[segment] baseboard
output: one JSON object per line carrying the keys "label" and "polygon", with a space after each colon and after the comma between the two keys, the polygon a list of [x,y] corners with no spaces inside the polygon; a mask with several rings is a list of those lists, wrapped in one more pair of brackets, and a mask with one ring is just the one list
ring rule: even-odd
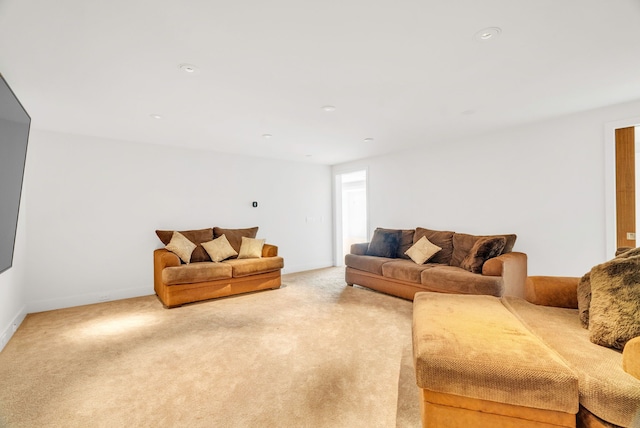
{"label": "baseboard", "polygon": [[331,260],[327,260],[323,262],[319,262],[317,263],[300,265],[288,266],[285,259],[285,267],[282,271],[282,274],[294,273],[299,272],[317,269],[331,267],[335,266]]}
{"label": "baseboard", "polygon": [[149,295],[154,294],[153,286],[146,287],[112,290],[83,294],[51,299],[46,299],[29,302],[27,308],[29,313],[33,313],[84,305],[124,299]]}
{"label": "baseboard", "polygon": [[23,306],[18,313],[12,320],[7,327],[3,329],[0,334],[0,352],[1,352],[24,320],[27,314],[27,307]]}

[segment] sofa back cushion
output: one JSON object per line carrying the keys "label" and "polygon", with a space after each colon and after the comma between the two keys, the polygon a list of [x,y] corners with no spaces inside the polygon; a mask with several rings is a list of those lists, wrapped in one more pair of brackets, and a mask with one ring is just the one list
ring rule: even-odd
{"label": "sofa back cushion", "polygon": [[414,242],[413,240],[415,232],[415,229],[410,229],[408,230],[401,230],[401,236],[400,243],[399,247],[397,251],[396,258],[410,259],[410,257],[404,253],[413,246]]}
{"label": "sofa back cushion", "polygon": [[449,264],[451,260],[453,252],[453,241],[454,231],[441,231],[433,230],[417,227],[414,234],[413,243],[416,243],[424,236],[431,242],[442,249],[428,261],[431,263]]}
{"label": "sofa back cushion", "polygon": [[[213,228],[208,228],[206,229],[179,231],[182,235],[195,244],[196,246],[191,255],[191,262],[196,262],[211,261],[211,259],[201,244],[213,240]],[[165,246],[169,244],[173,235],[174,230],[156,230],[156,234],[161,241]]]}
{"label": "sofa back cushion", "polygon": [[449,265],[454,266],[461,267],[463,261],[471,251],[472,248],[478,239],[504,237],[506,241],[504,248],[501,253],[496,255],[508,253],[512,251],[517,237],[517,235],[513,234],[482,236],[472,235],[460,233],[454,233],[453,238],[453,252]]}
{"label": "sofa back cushion", "polygon": [[250,238],[255,239],[258,231],[258,227],[247,228],[241,229],[225,229],[217,227],[213,227],[214,239],[224,235],[225,235],[230,244],[237,253],[239,254],[242,242],[242,237]]}

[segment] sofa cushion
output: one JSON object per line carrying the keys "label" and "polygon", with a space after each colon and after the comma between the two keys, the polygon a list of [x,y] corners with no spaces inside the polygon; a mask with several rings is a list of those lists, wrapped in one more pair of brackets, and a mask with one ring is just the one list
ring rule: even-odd
{"label": "sofa cushion", "polygon": [[217,238],[224,234],[235,251],[239,253],[241,245],[243,236],[249,238],[255,238],[257,234],[259,228],[257,227],[248,228],[240,229],[227,229],[215,227],[213,229],[214,238]]}
{"label": "sofa cushion", "polygon": [[485,262],[491,258],[498,256],[503,251],[506,241],[505,237],[494,237],[492,238],[483,238],[476,241],[468,254],[462,261],[460,267],[473,273],[482,273],[482,268]]}
{"label": "sofa cushion", "polygon": [[258,239],[248,238],[243,236],[241,239],[241,245],[240,250],[238,254],[238,259],[259,258],[261,257],[263,248],[265,241],[264,239]]}
{"label": "sofa cushion", "polygon": [[432,264],[417,264],[411,260],[396,259],[383,264],[382,267],[382,275],[386,278],[390,278],[420,284],[421,282],[421,275],[422,271],[432,268],[436,265]]}
{"label": "sofa cushion", "polygon": [[416,380],[419,387],[432,391],[515,405],[575,414],[578,410],[578,381],[576,376],[560,357],[527,329],[502,303],[500,299],[492,296],[464,296],[441,293],[422,292],[415,294],[413,306],[413,339]]}
{"label": "sofa cushion", "polygon": [[619,349],[623,349],[627,341],[640,335],[640,256],[625,258],[617,258],[592,268],[590,275],[591,279],[591,300],[589,308],[589,329],[591,341],[600,345]]}
{"label": "sofa cushion", "polygon": [[460,233],[454,233],[453,238],[453,253],[449,264],[452,266],[456,266],[460,267],[464,259],[470,252],[477,240],[485,238],[490,238],[503,237],[506,239],[505,246],[501,253],[497,255],[511,252],[514,246],[517,236],[518,235],[513,234],[482,236],[471,235]]}
{"label": "sofa cushion", "polygon": [[284,266],[283,258],[278,256],[274,257],[257,258],[243,259],[233,259],[227,260],[221,263],[231,266],[233,271],[231,275],[235,278],[276,271],[282,269]]}
{"label": "sofa cushion", "polygon": [[190,263],[191,256],[193,252],[196,247],[196,245],[179,232],[173,232],[170,242],[164,247],[168,250],[175,254],[185,263]]}
{"label": "sofa cushion", "polygon": [[[207,242],[213,239],[213,228],[204,229],[180,231],[179,232],[196,245],[196,247],[191,256],[191,262],[211,261],[210,257],[201,245],[202,242]],[[170,241],[173,234],[173,230],[155,230],[156,234],[161,241],[166,246]]]}
{"label": "sofa cushion", "polygon": [[424,236],[432,243],[442,249],[429,261],[433,263],[449,264],[453,253],[453,238],[454,232],[450,231],[443,231],[433,230],[417,227],[414,236],[413,242],[416,243],[420,238]]}
{"label": "sofa cushion", "polygon": [[442,265],[435,265],[433,269],[425,270],[421,272],[421,284],[431,290],[451,293],[501,296],[504,292],[503,278],[498,276],[486,276],[479,274],[475,274],[458,267]]}
{"label": "sofa cushion", "polygon": [[402,232],[401,230],[397,230],[378,228],[374,231],[374,234],[369,244],[367,251],[367,255],[372,256],[395,258],[397,254],[400,243]]}
{"label": "sofa cushion", "polygon": [[624,371],[622,365],[622,355],[619,351],[592,343],[589,338],[589,331],[581,327],[577,310],[536,305],[514,297],[503,297],[503,302],[530,330],[562,357],[578,376],[580,393],[580,403],[593,414],[606,421],[621,426],[632,426],[634,415],[640,414],[640,381]]}
{"label": "sofa cushion", "polygon": [[167,285],[173,285],[189,283],[196,283],[223,279],[232,277],[232,267],[223,263],[209,262],[197,262],[179,266],[171,267],[167,267],[162,270],[162,281]]}
{"label": "sofa cushion", "polygon": [[437,253],[443,249],[432,243],[424,236],[423,236],[405,252],[410,258],[414,262],[419,265],[423,264],[430,259]]}
{"label": "sofa cushion", "polygon": [[399,247],[397,251],[396,258],[409,259],[410,257],[405,252],[414,245],[413,237],[415,233],[415,229],[410,229],[408,230],[401,230],[401,235]]}
{"label": "sofa cushion", "polygon": [[346,266],[356,269],[375,274],[382,275],[382,266],[386,263],[396,259],[382,257],[362,255],[346,254],[345,257],[345,262]]}

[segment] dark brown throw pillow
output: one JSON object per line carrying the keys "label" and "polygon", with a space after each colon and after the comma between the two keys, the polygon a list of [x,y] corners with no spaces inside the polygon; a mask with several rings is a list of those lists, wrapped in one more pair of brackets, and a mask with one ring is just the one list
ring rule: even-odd
{"label": "dark brown throw pillow", "polygon": [[[255,240],[259,228],[257,227],[248,228],[240,229],[226,229],[215,227],[213,229],[214,234],[214,238],[218,238],[224,234],[232,247],[239,254],[242,241],[242,237],[250,238]],[[235,257],[230,258],[237,258],[237,256],[233,256]]]}
{"label": "dark brown throw pillow", "polygon": [[579,316],[581,323],[584,328],[588,328],[589,322],[589,308],[591,297],[590,272],[589,272],[582,276],[578,283],[577,288],[577,300],[578,306]]}
{"label": "dark brown throw pillow", "polygon": [[[213,229],[209,228],[205,229],[182,231],[178,231],[184,236],[196,245],[196,247],[191,255],[191,262],[196,262],[211,261],[210,257],[204,249],[201,244],[213,240]],[[155,230],[156,234],[161,241],[165,246],[169,244],[173,235],[174,230]]]}
{"label": "dark brown throw pillow", "polygon": [[415,232],[413,242],[415,244],[424,236],[432,243],[441,248],[442,249],[429,260],[429,263],[436,263],[449,265],[453,252],[453,241],[454,231],[443,231],[433,230],[417,227]]}
{"label": "dark brown throw pillow", "polygon": [[367,255],[380,257],[395,258],[399,248],[402,231],[400,230],[394,230],[378,228],[374,232],[374,234],[368,246],[366,254]]}
{"label": "dark brown throw pillow", "polygon": [[506,237],[492,237],[490,238],[482,238],[477,240],[466,257],[462,261],[460,267],[473,273],[482,273],[482,267],[486,261],[502,253],[506,243]]}
{"label": "dark brown throw pillow", "polygon": [[517,235],[513,234],[483,236],[479,236],[460,233],[455,233],[453,236],[453,253],[449,264],[452,266],[456,266],[460,267],[463,259],[468,255],[477,240],[485,238],[490,238],[503,237],[507,240],[505,246],[501,253],[502,254],[511,252],[517,238]]}
{"label": "dark brown throw pillow", "polygon": [[618,258],[594,267],[590,272],[591,282],[591,300],[589,308],[589,325],[590,339],[593,343],[622,350],[628,340],[640,335],[640,256],[624,258]]}

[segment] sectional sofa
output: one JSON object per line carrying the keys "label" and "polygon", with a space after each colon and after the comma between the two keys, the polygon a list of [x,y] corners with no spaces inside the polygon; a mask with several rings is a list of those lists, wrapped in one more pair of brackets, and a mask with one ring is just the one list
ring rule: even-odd
{"label": "sectional sofa", "polygon": [[419,228],[406,230],[377,228],[370,243],[352,244],[350,254],[345,255],[345,280],[348,285],[358,285],[411,300],[418,291],[431,291],[460,294],[471,294],[524,296],[524,287],[527,274],[527,257],[524,253],[512,251],[516,240],[516,234],[482,236],[446,231]]}

